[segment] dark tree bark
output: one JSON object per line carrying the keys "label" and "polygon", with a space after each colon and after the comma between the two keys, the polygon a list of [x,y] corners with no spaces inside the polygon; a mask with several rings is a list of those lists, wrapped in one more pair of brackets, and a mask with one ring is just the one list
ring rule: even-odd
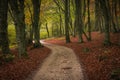
{"label": "dark tree bark", "polygon": [[64,35],[62,33],[62,15],[61,14],[59,15],[60,21],[60,36]]}
{"label": "dark tree bark", "polygon": [[8,0],[0,0],[0,42],[2,50],[2,53],[5,54],[9,54],[10,53],[9,44],[8,33],[7,29],[8,29],[7,17],[8,7]]}
{"label": "dark tree bark", "polygon": [[46,30],[48,35],[48,39],[50,37],[49,33],[48,24],[47,22],[46,24]]}
{"label": "dark tree bark", "polygon": [[65,31],[66,39],[66,43],[70,43],[69,28],[69,13],[68,11],[69,7],[68,9],[69,5],[69,0],[65,0]]}
{"label": "dark tree bark", "polygon": [[82,43],[83,43],[82,32],[83,32],[82,28],[83,28],[82,15],[82,1],[80,0],[75,0],[76,9],[75,13],[76,12],[75,18],[76,24],[77,29],[79,37],[79,42]]}
{"label": "dark tree bark", "polygon": [[68,13],[69,17],[68,22],[69,20],[69,31],[72,36],[74,36],[74,34],[73,31],[74,33],[73,27],[73,23],[71,13],[71,2],[72,1],[68,0]]}
{"label": "dark tree bark", "polygon": [[85,16],[86,10],[86,0],[83,0],[84,5],[83,10],[83,20],[85,20]]}
{"label": "dark tree bark", "polygon": [[87,4],[88,2],[88,29],[89,39],[87,40],[91,41],[91,28],[90,15],[90,0],[88,0]]}
{"label": "dark tree bark", "polygon": [[35,44],[34,42],[34,47],[41,47],[42,46],[40,42],[40,29],[39,25],[40,15],[40,10],[41,0],[32,0],[33,6],[33,32],[34,38]]}
{"label": "dark tree bark", "polygon": [[59,21],[60,27],[59,28],[60,32],[59,30],[59,36],[60,36],[64,35],[62,33],[62,13],[61,15],[62,12],[60,8],[61,7],[57,7],[59,8]]}
{"label": "dark tree bark", "polygon": [[15,27],[16,31],[16,35],[18,47],[19,57],[23,56],[27,56],[26,47],[26,39],[25,35],[26,37],[25,30],[25,22],[24,7],[24,0],[9,0],[9,2],[12,12],[14,19]]}
{"label": "dark tree bark", "polygon": [[104,20],[105,18],[105,34],[104,45],[110,45],[111,44],[110,40],[110,36],[109,25],[110,16],[108,6],[108,0],[99,0],[101,9],[102,9]]}
{"label": "dark tree bark", "polygon": [[[76,20],[73,20],[73,37],[76,37]],[[71,0],[71,4],[73,7],[73,11],[74,13],[73,12],[75,18],[75,1],[73,0]]]}
{"label": "dark tree bark", "polygon": [[[110,23],[109,21],[111,31],[115,32],[116,34],[117,31],[115,19],[114,17],[115,13],[115,5],[114,4],[115,0],[112,0],[112,2],[108,1],[108,8],[110,19]],[[112,3],[112,8],[109,6],[111,6],[110,3]]]}

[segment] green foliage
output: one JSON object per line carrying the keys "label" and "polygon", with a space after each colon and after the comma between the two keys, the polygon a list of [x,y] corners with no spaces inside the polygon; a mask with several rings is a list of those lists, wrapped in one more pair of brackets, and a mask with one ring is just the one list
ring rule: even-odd
{"label": "green foliage", "polygon": [[40,38],[43,39],[47,38],[48,37],[47,32],[46,30],[42,29],[40,33]]}
{"label": "green foliage", "polygon": [[[44,39],[48,38],[48,34],[46,29],[46,25],[44,24],[41,25],[40,34],[40,39]],[[50,37],[52,37],[52,33],[51,24],[50,25],[48,24],[49,36]]]}

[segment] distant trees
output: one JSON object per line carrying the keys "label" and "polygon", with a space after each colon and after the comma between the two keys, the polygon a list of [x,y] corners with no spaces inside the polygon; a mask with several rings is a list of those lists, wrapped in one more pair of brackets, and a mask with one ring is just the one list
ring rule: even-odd
{"label": "distant trees", "polygon": [[64,29],[62,29],[62,14],[60,13],[64,13],[64,19],[65,23],[64,21],[65,35],[66,43],[70,43],[71,42],[70,39],[70,33],[74,33],[69,29],[72,28],[71,17],[70,11],[71,13],[70,8],[71,4],[70,6],[71,0],[67,0],[61,1],[57,0],[53,0],[54,2],[57,6],[59,11],[58,10],[59,14],[58,12],[59,16],[59,20],[60,24],[59,33],[60,35],[58,36],[62,36],[64,33]]}
{"label": "distant trees", "polygon": [[[33,13],[32,12],[30,3],[28,3],[27,1],[25,3],[26,3],[26,7],[28,10],[30,15],[30,21],[32,22],[29,24],[30,26],[29,26],[29,31],[28,31],[28,34],[26,34],[27,35],[27,38],[26,38],[27,40],[26,41],[27,41],[27,44],[32,44],[33,43]],[[29,34],[29,35],[28,35]]]}
{"label": "distant trees", "polygon": [[[95,30],[96,31],[104,32],[105,35],[104,42],[105,45],[109,45],[111,44],[110,37],[110,32],[119,32],[120,30],[119,18],[120,16],[120,1],[118,0],[49,0],[25,0],[1,0],[0,3],[0,40],[2,52],[6,54],[9,53],[10,53],[9,44],[8,34],[7,29],[8,28],[7,19],[9,15],[7,14],[9,10],[9,13],[12,17],[15,27],[16,31],[16,40],[18,47],[19,57],[24,56],[22,55],[27,55],[26,48],[26,44],[27,44],[26,40],[27,30],[28,29],[27,25],[31,25],[30,30],[30,34],[29,36],[31,44],[34,39],[34,43],[33,46],[36,47],[40,47],[42,46],[39,40],[40,40],[40,28],[41,24],[45,24],[44,26],[47,36],[47,37],[51,37],[51,33],[53,33],[53,36],[61,36],[65,35],[66,43],[70,43],[71,42],[70,37],[71,35],[75,37],[77,33],[78,35],[79,41],[77,41],[81,43],[84,42],[83,37],[84,35],[88,41],[92,40],[91,31]],[[30,17],[29,20],[26,18],[29,18],[25,16],[29,16]],[[92,5],[95,5],[95,9],[93,12],[94,6]],[[42,5],[41,6],[41,1],[42,1]],[[49,25],[51,25],[50,29],[49,26]],[[28,21],[28,23],[27,23],[27,19]],[[13,22],[11,21],[10,21],[11,23]],[[95,20],[94,18],[95,15]],[[28,10],[28,14],[27,12]]]}
{"label": "distant trees", "polygon": [[94,9],[95,13],[95,31],[98,31],[103,32],[103,26],[104,28],[103,23],[103,17],[101,11],[99,0],[95,0],[95,11]]}
{"label": "distant trees", "polygon": [[119,1],[117,0],[95,0],[95,28],[96,30],[100,30],[100,31],[105,33],[104,45],[110,45],[111,44],[110,37],[110,32],[114,32],[114,33],[118,32],[120,27],[119,26],[119,22],[118,24],[119,18],[118,16],[120,15],[119,12],[120,11],[119,8]]}
{"label": "distant trees", "polygon": [[[56,10],[56,14],[58,14],[59,20],[57,17],[58,21],[54,22],[54,27],[58,26],[56,27],[58,28],[53,28],[58,30],[51,30],[54,31],[53,33],[57,33],[58,37],[59,36],[64,34],[64,29],[65,27],[65,30],[66,42],[70,42],[70,35],[75,35],[77,32],[79,35],[79,42],[84,42],[82,38],[83,34],[89,42],[92,38],[91,35],[91,31],[95,28],[96,31],[100,31],[105,33],[105,39],[104,44],[107,45],[111,43],[110,40],[110,31],[114,31],[115,32],[119,30],[119,26],[118,23],[119,19],[115,16],[118,16],[117,11],[118,11],[119,1],[115,0],[117,1],[109,0],[105,1],[97,0],[92,1],[88,0],[84,0],[80,1],[76,0],[75,1],[71,0],[63,0],[61,1],[57,0],[53,0],[56,5],[58,10]],[[94,7],[91,5],[90,4],[94,2],[95,6],[95,15],[92,13],[91,6]],[[95,17],[95,22],[91,22],[93,14]],[[94,23],[95,25],[95,27],[92,26],[94,25],[90,23]],[[63,12],[65,15],[65,17],[63,17]],[[65,22],[63,22],[61,21],[65,19]],[[74,20],[75,24],[74,26],[73,22]],[[64,28],[61,26],[65,25]],[[104,11],[108,11],[107,13]],[[106,19],[109,18],[109,20]],[[58,31],[58,32],[54,32],[56,31]],[[75,16],[74,14],[75,12]],[[108,8],[105,8],[106,7]],[[107,25],[109,26],[106,26]]]}
{"label": "distant trees", "polygon": [[63,23],[62,18],[62,13],[61,15],[62,12],[60,8],[59,9],[59,22],[60,28],[59,26],[60,31],[59,32],[59,36],[62,36],[64,34],[62,30],[62,25],[63,27],[62,21]]}
{"label": "distant trees", "polygon": [[48,39],[50,36],[48,27],[48,23],[46,23],[46,30],[48,35]]}

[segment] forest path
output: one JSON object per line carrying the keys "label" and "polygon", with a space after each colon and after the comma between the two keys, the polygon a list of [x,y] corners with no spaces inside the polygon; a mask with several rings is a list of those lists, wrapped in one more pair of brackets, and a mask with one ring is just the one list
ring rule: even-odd
{"label": "forest path", "polygon": [[30,77],[26,80],[84,80],[84,77],[82,71],[81,66],[75,54],[72,49],[65,47],[51,44],[45,43],[43,43],[44,45],[52,50],[51,54],[48,56],[39,68],[33,75],[33,76]]}

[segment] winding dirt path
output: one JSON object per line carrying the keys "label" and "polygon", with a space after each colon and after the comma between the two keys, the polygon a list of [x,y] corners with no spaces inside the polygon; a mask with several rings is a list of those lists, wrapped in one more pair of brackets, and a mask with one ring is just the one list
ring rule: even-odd
{"label": "winding dirt path", "polygon": [[82,72],[81,65],[80,65],[78,60],[77,59],[76,55],[74,54],[73,50],[72,50],[69,48],[68,48],[61,46],[50,44],[44,43],[44,45],[52,50],[51,54],[46,59],[39,68],[34,74],[33,76],[28,78],[27,80],[84,80],[84,77]]}

